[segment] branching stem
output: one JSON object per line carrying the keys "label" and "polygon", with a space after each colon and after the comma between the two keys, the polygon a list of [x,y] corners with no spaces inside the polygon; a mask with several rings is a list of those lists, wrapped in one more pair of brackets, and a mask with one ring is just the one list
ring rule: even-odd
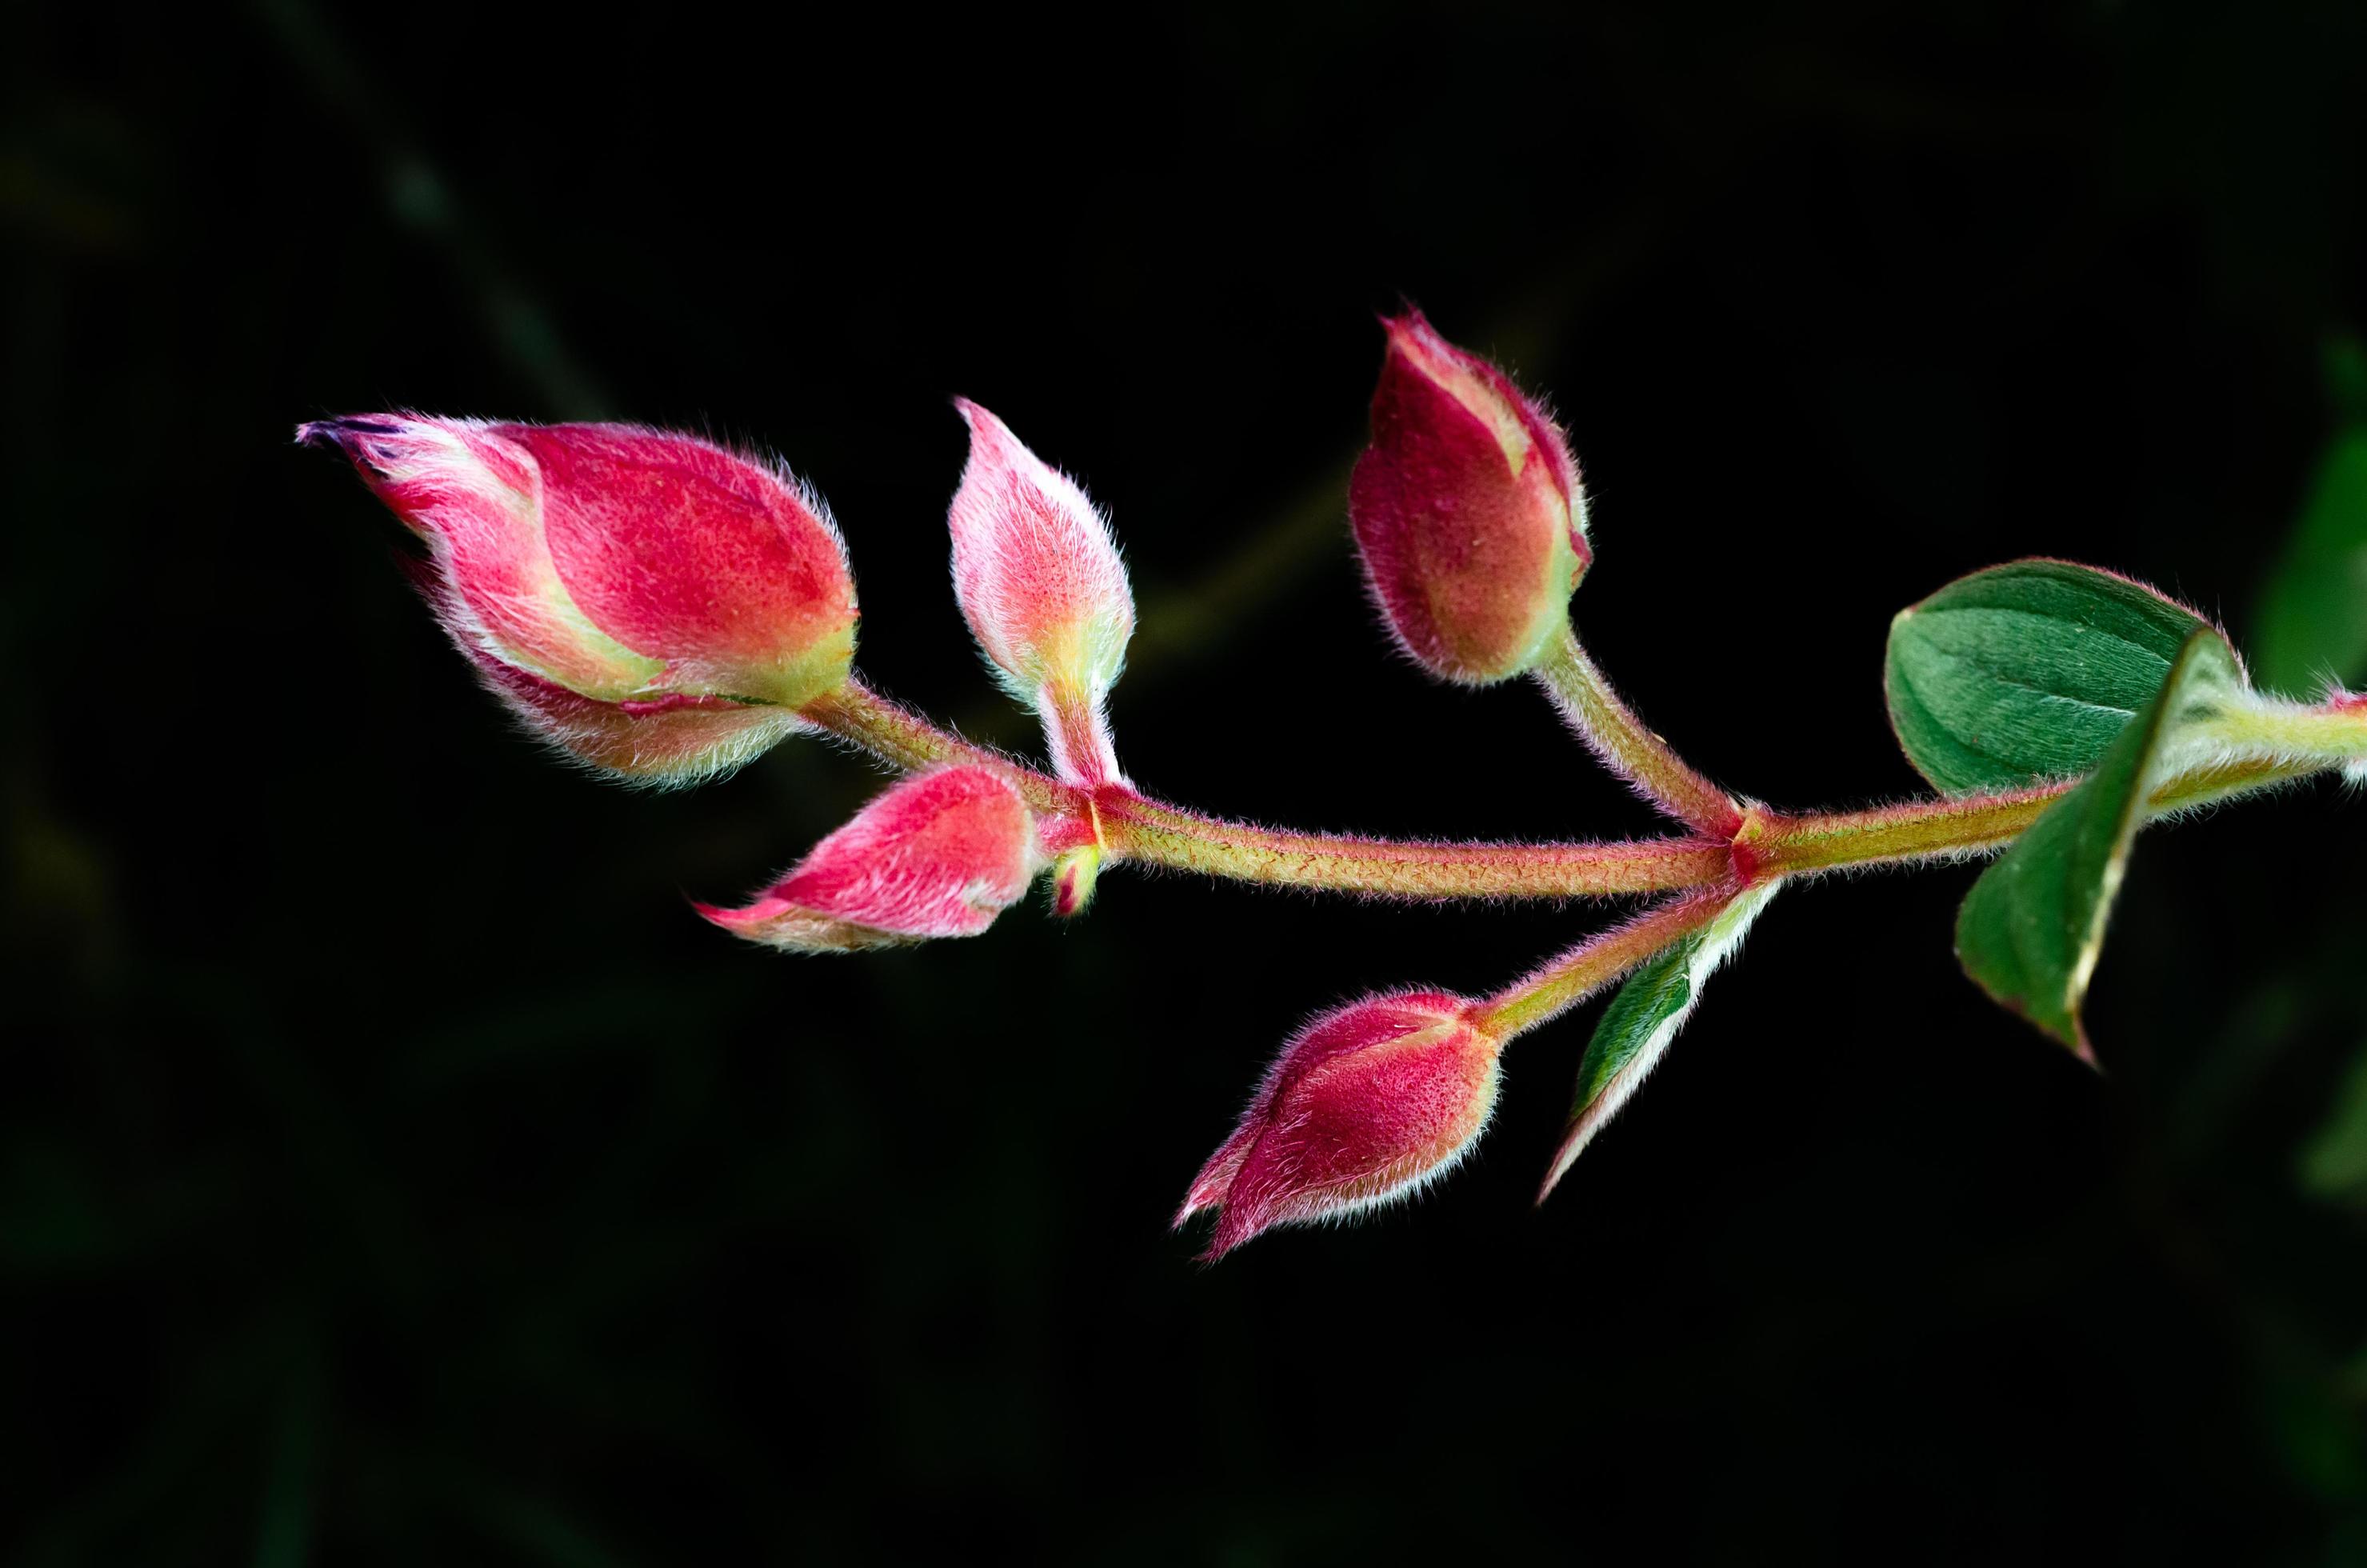
{"label": "branching stem", "polygon": [[[1144,797],[1106,768],[1108,781],[1070,783],[962,738],[853,681],[801,710],[807,719],[903,770],[968,763],[1005,770],[1036,811],[1091,824],[1106,858],[1235,881],[1419,900],[1594,897],[1654,892],[1678,894],[1575,947],[1479,1005],[1473,1021],[1506,1040],[1557,1016],[1712,922],[1746,888],[1851,867],[1957,859],[2002,850],[2078,781],[1842,812],[1780,813],[1734,801],[1690,767],[1619,700],[1570,636],[1539,675],[1573,724],[1608,765],[1695,832],[1691,836],[1611,842],[1512,843],[1398,840],[1297,832],[1214,818]],[[2148,804],[2157,815],[2275,786],[2309,774],[2367,761],[2367,702],[2339,698],[2318,709],[2266,699],[2208,720],[2192,761],[2157,789]]]}
{"label": "branching stem", "polygon": [[1632,919],[1586,940],[1482,1003],[1471,1018],[1477,1027],[1504,1040],[1549,1021],[1652,959],[1669,945],[1710,924],[1741,889],[1730,882],[1702,889],[1655,906]]}
{"label": "branching stem", "polygon": [[1436,842],[1296,832],[1210,817],[1150,799],[1123,785],[1075,786],[939,728],[926,719],[853,682],[802,710],[804,717],[890,764],[908,770],[953,764],[984,764],[1006,771],[1036,810],[1079,815],[1097,812],[1107,857],[1236,881],[1414,899],[1589,897],[1684,890],[1712,884],[1731,875],[1732,853],[1723,841],[1694,837],[1605,843]]}
{"label": "branching stem", "polygon": [[[1625,841],[1522,842],[1400,840],[1292,831],[1204,815],[1144,796],[1126,785],[1076,786],[959,736],[853,681],[802,710],[806,718],[901,769],[978,763],[1005,770],[1037,811],[1080,816],[1097,812],[1108,858],[1249,882],[1420,900],[1596,897],[1715,888],[1857,867],[1959,858],[2002,850],[2072,783],[1831,813],[1782,813],[1738,805],[1723,833]],[[2259,790],[2367,757],[2367,706],[2333,704],[2325,709],[2280,708],[2215,721],[2213,754],[2163,783],[2150,802],[2158,813]],[[1727,799],[1629,714],[1580,654],[1552,689],[1567,708],[1578,702],[1563,687],[1603,699],[1591,711],[1619,716],[1610,731],[1642,775],[1704,814]]]}

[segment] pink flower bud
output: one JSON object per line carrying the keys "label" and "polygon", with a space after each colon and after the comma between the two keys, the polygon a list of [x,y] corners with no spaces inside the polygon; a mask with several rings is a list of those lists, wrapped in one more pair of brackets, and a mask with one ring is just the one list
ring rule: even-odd
{"label": "pink flower bud", "polygon": [[890,787],[821,843],[792,871],[746,906],[735,910],[698,905],[707,919],[749,939],[796,951],[843,951],[981,932],[1024,892],[1041,863],[1032,814],[1010,779],[989,767],[959,766],[912,777]]}
{"label": "pink flower bud", "polygon": [[1558,428],[1495,366],[1444,341],[1417,310],[1384,322],[1388,344],[1372,409],[1372,442],[1352,473],[1349,512],[1374,596],[1396,638],[1422,666],[1445,679],[1482,686],[1520,674],[1536,661],[1564,619],[1569,597],[1591,560],[1578,468]]}
{"label": "pink flower bud", "polygon": [[1452,1165],[1480,1134],[1494,1103],[1501,1042],[1468,1022],[1470,1002],[1442,991],[1407,991],[1371,997],[1325,1014],[1303,1028],[1274,1061],[1235,1132],[1202,1169],[1175,1221],[1180,1225],[1203,1208],[1222,1210],[1205,1257],[1214,1260],[1273,1225],[1341,1217],[1409,1195]]}
{"label": "pink flower bud", "polygon": [[428,545],[422,582],[443,626],[495,691],[543,735],[598,767],[642,777],[679,778],[737,764],[798,726],[793,710],[843,684],[852,657],[856,608],[841,541],[819,500],[787,474],[692,437],[616,425],[527,426],[387,415],[331,419],[300,427],[299,439],[343,450],[382,500]]}
{"label": "pink flower bud", "polygon": [[1135,621],[1128,579],[1105,521],[1075,482],[1038,460],[994,415],[966,400],[956,400],[972,437],[969,457],[949,512],[957,595],[966,621],[1012,693],[1042,713],[1061,775],[1073,782],[1102,783],[1117,778],[1100,705],[1120,673]]}

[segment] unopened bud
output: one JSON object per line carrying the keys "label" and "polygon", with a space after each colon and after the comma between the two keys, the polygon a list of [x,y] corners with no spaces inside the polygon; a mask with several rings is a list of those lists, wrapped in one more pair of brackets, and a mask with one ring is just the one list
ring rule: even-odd
{"label": "unopened bud", "polygon": [[1040,864],[1032,813],[1008,778],[991,768],[964,765],[909,778],[889,788],[819,844],[795,869],[744,907],[697,906],[708,920],[748,939],[799,952],[844,951],[980,933],[1023,894]]}
{"label": "unopened bud", "polygon": [[1128,579],[1105,520],[1074,482],[1036,457],[997,416],[972,403],[956,400],[972,437],[969,457],[949,512],[955,585],[963,616],[1007,688],[1043,716],[1058,771],[1070,782],[1099,784],[1117,778],[1102,714],[1103,700],[1120,673],[1135,621]]}
{"label": "unopened bud", "polygon": [[1411,991],[1370,997],[1322,1015],[1295,1036],[1271,1067],[1235,1132],[1202,1169],[1175,1220],[1179,1225],[1205,1208],[1221,1210],[1205,1257],[1217,1258],[1271,1226],[1340,1217],[1407,1196],[1453,1165],[1481,1132],[1495,1101],[1501,1041],[1469,1022],[1470,1002],[1442,991]]}
{"label": "unopened bud", "polygon": [[1445,679],[1482,686],[1517,676],[1535,664],[1564,620],[1570,594],[1591,561],[1579,471],[1559,428],[1495,366],[1444,341],[1417,310],[1385,322],[1388,347],[1372,409],[1372,443],[1357,463],[1351,481],[1350,516],[1374,596],[1396,638],[1422,666]]}
{"label": "unopened bud", "polygon": [[1051,875],[1054,915],[1065,918],[1082,914],[1093,899],[1099,871],[1104,857],[1102,845],[1093,842],[1065,851],[1054,863]]}
{"label": "unopened bud", "polygon": [[786,473],[688,437],[617,425],[527,426],[392,414],[330,419],[300,427],[299,439],[340,449],[428,551],[420,576],[440,622],[497,694],[544,737],[601,768],[641,778],[679,780],[738,764],[799,726],[794,710],[845,681],[854,647],[856,605],[841,540],[818,498]]}

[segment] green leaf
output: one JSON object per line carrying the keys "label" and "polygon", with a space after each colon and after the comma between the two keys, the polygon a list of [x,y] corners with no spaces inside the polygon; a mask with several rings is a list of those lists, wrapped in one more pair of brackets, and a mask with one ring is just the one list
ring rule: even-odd
{"label": "green leaf", "polygon": [[1957,956],[1968,974],[1993,997],[2093,1062],[2079,1013],[2134,839],[2146,816],[2146,801],[2167,770],[2163,759],[2180,728],[2241,689],[2241,670],[2224,639],[2207,628],[2189,637],[2155,697],[2105,749],[2090,778],[2050,807],[1976,882],[1960,909],[1956,935]]}
{"label": "green leaf", "polygon": [[2343,420],[2318,462],[2308,496],[2266,582],[2253,621],[2257,676],[2264,687],[2302,696],[2327,676],[2348,685],[2367,676],[2367,357],[2356,341],[2341,340],[2327,350],[2329,389]]}
{"label": "green leaf", "polygon": [[2205,620],[2142,584],[2069,562],[2033,560],[1990,568],[1954,582],[1894,619],[1886,653],[1886,685],[1894,728],[1910,761],[1936,788],[1950,795],[2004,790],[2087,774],[2133,717],[2158,692],[2182,646]]}
{"label": "green leaf", "polygon": [[1569,1125],[1537,1197],[1542,1203],[1600,1129],[1624,1104],[1659,1060],[1692,1012],[1704,980],[1735,949],[1779,884],[1771,881],[1738,894],[1708,926],[1678,940],[1639,967],[1620,988],[1598,1022],[1581,1062]]}

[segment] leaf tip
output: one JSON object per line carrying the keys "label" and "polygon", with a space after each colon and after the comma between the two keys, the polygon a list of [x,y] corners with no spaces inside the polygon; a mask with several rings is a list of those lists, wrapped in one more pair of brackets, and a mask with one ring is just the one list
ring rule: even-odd
{"label": "leaf tip", "polygon": [[1581,1138],[1567,1141],[1562,1148],[1557,1150],[1533,1199],[1533,1207],[1542,1209],[1573,1165],[1585,1140]]}

